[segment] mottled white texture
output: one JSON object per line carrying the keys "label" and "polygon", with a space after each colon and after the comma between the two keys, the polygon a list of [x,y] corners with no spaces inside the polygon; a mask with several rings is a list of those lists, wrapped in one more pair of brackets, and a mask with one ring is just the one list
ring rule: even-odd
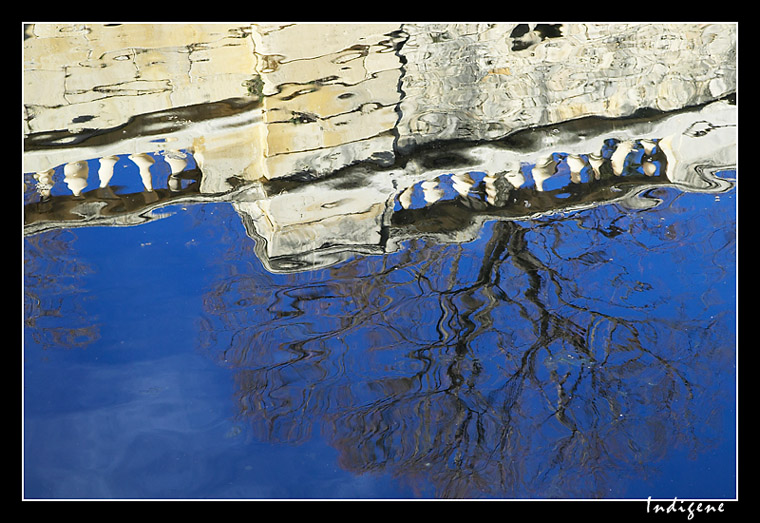
{"label": "mottled white texture", "polygon": [[402,84],[401,119],[398,125],[401,145],[408,146],[440,139],[493,139],[526,127],[552,124],[586,116],[623,117],[645,108],[667,111],[711,101],[734,91],[736,84],[736,24],[650,24],[591,24],[571,23],[560,25],[561,36],[542,38],[538,35],[520,38],[532,44],[526,48],[513,50],[514,39],[510,36],[516,24],[404,24],[404,31],[410,35],[402,50],[406,62]]}

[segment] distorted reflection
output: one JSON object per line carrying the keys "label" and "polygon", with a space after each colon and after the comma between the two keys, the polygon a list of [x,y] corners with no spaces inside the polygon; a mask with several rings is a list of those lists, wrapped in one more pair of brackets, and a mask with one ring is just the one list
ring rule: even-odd
{"label": "distorted reflection", "polygon": [[[356,252],[384,252],[395,249],[396,236],[406,234],[396,226],[408,225],[407,229],[460,241],[472,237],[478,230],[467,226],[485,217],[518,218],[581,209],[607,202],[625,200],[632,207],[655,204],[638,196],[653,185],[673,185],[689,191],[724,192],[733,185],[711,173],[735,165],[736,107],[731,101],[718,101],[703,107],[674,114],[655,115],[642,120],[600,120],[592,118],[518,132],[506,138],[475,145],[468,142],[450,142],[445,150],[425,149],[383,167],[368,159],[340,170],[335,174],[304,183],[294,179],[243,183],[229,178],[223,183],[237,187],[220,194],[204,192],[202,185],[220,187],[199,169],[197,158],[188,150],[160,150],[154,153],[117,155],[65,164],[32,176],[26,193],[25,226],[32,233],[62,224],[92,224],[94,220],[117,224],[138,223],[147,219],[150,211],[174,201],[204,201],[216,196],[232,203],[245,223],[251,237],[259,241],[258,252],[269,269],[288,271],[334,263]],[[114,178],[115,167],[121,167],[118,178]]]}
{"label": "distorted reflection", "polygon": [[[204,285],[197,349],[234,376],[236,413],[262,442],[305,444],[318,432],[338,451],[341,466],[356,473],[384,471],[438,497],[617,497],[619,485],[656,474],[656,463],[676,447],[696,457],[718,442],[735,377],[735,216],[719,199],[736,191],[735,27],[719,24],[270,24],[178,30],[175,39],[137,27],[72,26],[65,36],[45,24],[26,30],[28,86],[60,74],[42,50],[68,41],[71,64],[53,108],[32,88],[28,96],[24,163],[25,321],[42,348],[92,346],[100,334],[85,312],[87,262],[77,260],[69,236],[73,227],[135,225],[167,216],[161,209],[173,204],[226,206],[237,221],[216,238],[223,256]],[[68,328],[45,327],[53,314],[69,318]]]}
{"label": "distorted reflection", "polygon": [[157,155],[143,153],[128,155],[114,155],[66,164],[27,177],[28,187],[25,195],[24,220],[26,229],[36,232],[61,226],[106,224],[123,225],[140,223],[148,219],[151,211],[199,192],[201,173],[194,163],[192,155],[185,151],[170,151]]}
{"label": "distorted reflection", "polygon": [[[708,392],[715,379],[730,379],[733,347],[732,314],[720,300],[710,303],[703,288],[689,286],[691,278],[719,281],[730,268],[734,248],[730,225],[719,231],[690,226],[690,212],[670,225],[681,237],[662,232],[658,213],[649,218],[608,206],[571,214],[570,219],[550,217],[531,222],[489,221],[476,242],[446,245],[420,237],[405,241],[404,249],[384,257],[357,257],[328,269],[279,277],[232,263],[252,256],[246,249],[232,249],[228,257],[234,268],[205,299],[205,349],[236,372],[238,410],[262,439],[295,443],[307,441],[314,430],[326,435],[341,452],[341,464],[356,472],[389,471],[410,480],[428,478],[443,497],[605,497],[622,477],[654,474],[656,463],[673,445],[696,454],[708,448],[717,428],[713,417],[719,394]],[[689,246],[717,233],[725,235],[714,264],[697,264],[678,272]],[[667,208],[678,207],[678,191],[668,189],[655,192]]]}

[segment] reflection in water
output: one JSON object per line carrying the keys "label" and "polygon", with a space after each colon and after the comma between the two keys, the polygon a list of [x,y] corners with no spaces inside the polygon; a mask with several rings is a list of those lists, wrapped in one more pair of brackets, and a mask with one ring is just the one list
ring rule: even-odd
{"label": "reflection in water", "polygon": [[687,286],[692,277],[720,282],[730,270],[733,251],[730,228],[717,232],[727,240],[716,250],[716,262],[679,271],[690,245],[700,245],[717,233],[689,225],[688,209],[678,209],[679,193],[670,189],[657,192],[667,208],[686,214],[662,232],[659,212],[650,217],[606,207],[533,222],[489,222],[476,242],[446,246],[423,239],[410,240],[404,250],[384,257],[359,257],[329,269],[279,277],[233,262],[250,258],[251,252],[230,250],[230,274],[206,297],[204,333],[206,350],[235,371],[239,415],[250,422],[258,437],[273,441],[304,442],[318,429],[341,451],[341,465],[358,472],[388,470],[413,482],[425,478],[434,483],[437,495],[447,497],[512,496],[605,497],[621,478],[654,475],[657,462],[674,446],[699,454],[717,434],[713,380],[729,380],[733,338],[733,315],[704,289]]}
{"label": "reflection in water", "polygon": [[[505,139],[483,143],[450,142],[445,150],[425,149],[383,167],[370,161],[357,163],[329,176],[306,183],[294,179],[244,183],[231,177],[223,184],[233,189],[216,194],[203,189],[222,185],[200,170],[198,157],[187,150],[159,150],[149,154],[111,155],[92,160],[69,163],[31,176],[26,196],[25,227],[30,234],[56,226],[107,223],[118,225],[140,223],[150,218],[150,212],[172,202],[222,200],[232,202],[257,244],[258,254],[271,271],[290,271],[321,266],[345,259],[354,252],[386,252],[394,249],[399,238],[409,234],[434,234],[443,241],[462,241],[472,238],[484,218],[520,218],[569,211],[624,199],[632,207],[654,206],[657,202],[639,196],[654,185],[674,185],[690,191],[724,192],[733,185],[712,173],[735,165],[736,105],[727,99],[692,110],[653,115],[645,119],[601,120],[593,118],[519,132]],[[115,166],[120,169],[120,177],[113,178]]]}
{"label": "reflection in water", "polygon": [[70,163],[31,176],[36,190],[25,195],[24,219],[27,229],[34,232],[62,226],[91,225],[102,223],[113,225],[124,225],[140,223],[148,219],[146,215],[152,210],[197,194],[200,186],[201,172],[193,164],[192,155],[185,151],[170,151],[157,155],[143,153],[128,155],[111,155],[93,160]]}
{"label": "reflection in water", "polygon": [[[71,232],[64,230],[56,230],[44,235],[37,235],[26,239],[24,249],[24,321],[36,344],[45,349],[60,347],[67,348],[84,348],[96,341],[99,337],[99,329],[97,325],[88,320],[83,302],[89,294],[87,290],[81,286],[81,277],[91,271],[84,260],[79,259],[73,254]],[[66,318],[65,326],[58,324],[56,320]]]}
{"label": "reflection in water", "polygon": [[731,209],[736,177],[735,27],[721,24],[422,24],[217,26],[194,34],[186,26],[173,38],[145,27],[59,26],[41,24],[27,30],[25,71],[34,79],[59,77],[54,61],[34,48],[74,41],[60,97],[70,102],[47,109],[30,88],[24,161],[25,317],[27,331],[40,348],[97,348],[104,324],[88,317],[86,276],[96,272],[74,246],[71,227],[136,225],[192,206],[226,206],[237,220],[209,233],[224,256],[206,269],[196,345],[205,356],[233,374],[236,414],[260,441],[306,445],[318,434],[339,452],[340,466],[357,474],[384,472],[436,497],[618,497],[659,474],[658,464],[676,449],[696,458],[724,442],[724,416],[732,408],[735,373],[735,221]]}
{"label": "reflection in water", "polygon": [[424,234],[445,242],[462,242],[474,238],[485,219],[514,219],[561,213],[613,202],[623,202],[632,209],[656,206],[656,199],[647,196],[647,190],[659,186],[675,186],[692,191],[724,192],[732,188],[731,182],[712,175],[715,171],[735,165],[736,106],[722,100],[693,111],[635,120],[587,120],[517,133],[506,139],[479,144],[450,142],[445,149],[424,149],[387,168],[360,164],[345,169],[334,176],[306,184],[270,182],[262,187],[263,195],[235,197],[233,203],[253,238],[257,238],[257,252],[269,270],[286,272],[321,267],[347,258],[353,253],[387,252],[395,249],[404,237]]}

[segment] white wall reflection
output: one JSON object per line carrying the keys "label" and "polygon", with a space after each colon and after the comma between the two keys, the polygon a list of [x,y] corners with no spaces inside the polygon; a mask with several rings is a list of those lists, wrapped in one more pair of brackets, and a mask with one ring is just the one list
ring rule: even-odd
{"label": "white wall reflection", "polygon": [[[425,206],[446,201],[448,188],[476,207],[522,206],[524,215],[550,211],[522,192],[520,202],[514,201],[514,190],[527,188],[554,195],[567,183],[578,185],[604,178],[603,171],[622,178],[633,168],[656,184],[665,181],[693,190],[725,190],[727,182],[709,179],[709,170],[734,166],[736,161],[736,104],[724,101],[703,105],[734,92],[736,75],[736,28],[734,24],[317,24],[192,25],[128,24],[114,27],[95,24],[33,24],[24,43],[25,98],[27,135],[24,165],[40,200],[27,208],[30,232],[38,221],[74,223],[65,216],[66,207],[82,208],[79,202],[53,202],[49,199],[68,195],[98,200],[102,214],[112,209],[95,190],[115,187],[115,172],[136,172],[144,207],[128,206],[135,214],[169,201],[189,186],[182,174],[195,168],[192,198],[220,198],[234,202],[254,235],[264,239],[267,259],[315,252],[324,247],[383,248],[382,232],[396,203],[404,210],[419,208],[416,193]],[[60,104],[49,108],[41,102],[43,80],[62,92]],[[98,181],[91,183],[88,162],[97,159]],[[627,191],[591,202],[627,196]],[[117,121],[107,116],[115,111],[122,117]],[[470,173],[483,173],[476,184]],[[96,99],[100,110],[88,111]]]}

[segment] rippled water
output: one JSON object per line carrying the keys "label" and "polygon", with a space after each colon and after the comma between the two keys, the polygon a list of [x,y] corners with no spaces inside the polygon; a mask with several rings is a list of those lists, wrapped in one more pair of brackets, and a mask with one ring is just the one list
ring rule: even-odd
{"label": "rippled water", "polygon": [[[24,205],[24,497],[29,498],[626,498],[733,499],[736,495],[736,230],[735,101],[710,78],[698,78],[712,99],[685,99],[681,109],[633,99],[629,85],[647,54],[693,48],[664,42],[692,37],[671,28],[549,27],[380,26],[347,37],[321,32],[322,55],[289,36],[288,29],[252,28],[192,34],[194,45],[145,47],[121,34],[108,53],[125,58],[103,69],[130,64],[140,73],[118,86],[125,103],[154,103],[145,91],[146,68],[164,55],[208,52],[211,72],[189,77],[201,83],[234,79],[252,98],[202,102],[181,110],[147,105],[124,123],[104,100],[99,114],[75,120],[54,112],[84,115],[88,100],[45,110],[29,101]],[[554,63],[582,58],[609,65],[606,76],[620,79],[621,99],[598,112],[593,89],[574,107],[566,103],[574,82],[505,102],[500,88],[522,69],[548,75],[542,86],[561,81]],[[211,51],[240,52],[249,38],[258,60],[259,84]],[[83,48],[98,49],[97,30],[68,25],[68,31],[36,28],[25,42],[90,35]],[[723,28],[698,28],[703,44],[691,64],[714,60]],[[562,53],[562,36],[583,34],[571,41],[584,52]],[[110,56],[92,52],[72,70]],[[29,59],[26,74],[53,70]],[[166,78],[178,98],[181,71]],[[81,97],[104,92],[103,86],[77,89]],[[701,94],[665,91],[667,101]],[[69,75],[85,85],[89,69]],[[47,118],[68,128],[42,129]]]}

